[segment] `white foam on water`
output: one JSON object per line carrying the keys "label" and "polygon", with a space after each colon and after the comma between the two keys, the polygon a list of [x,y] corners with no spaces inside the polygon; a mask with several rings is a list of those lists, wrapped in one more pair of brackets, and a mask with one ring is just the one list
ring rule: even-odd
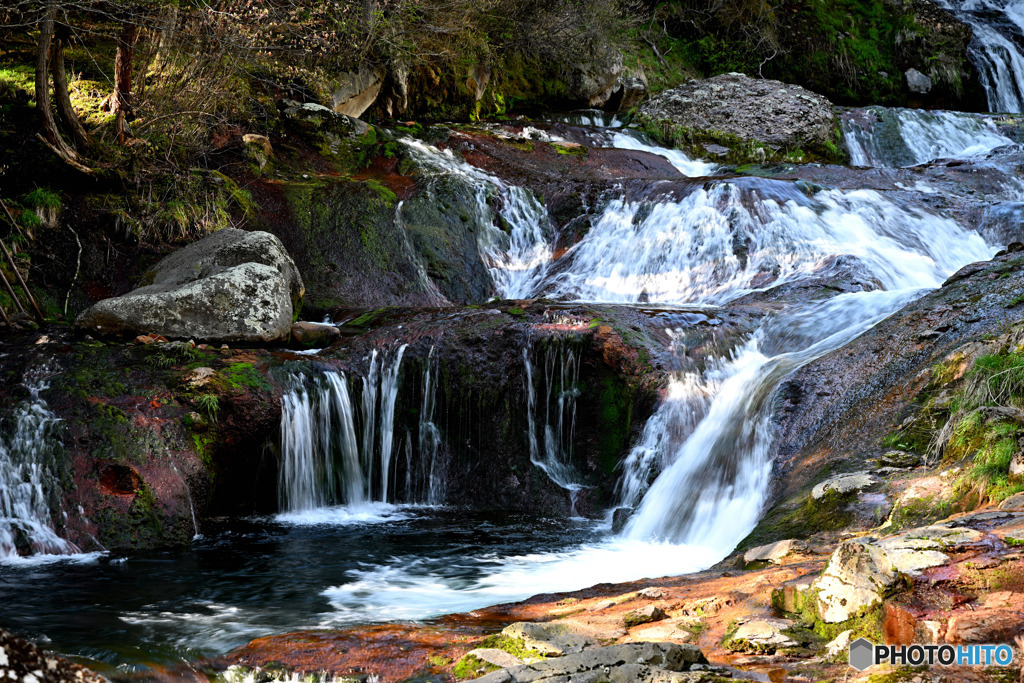
{"label": "white foam on water", "polygon": [[611,140],[613,148],[642,151],[657,155],[666,159],[682,174],[689,177],[701,177],[714,175],[718,170],[718,165],[700,160],[694,160],[680,150],[670,149],[648,143],[636,131],[626,130],[628,131],[614,133]]}
{"label": "white foam on water", "polygon": [[814,275],[825,257],[842,254],[854,257],[888,289],[935,287],[962,264],[989,257],[992,253],[979,235],[967,232],[954,221],[911,206],[900,206],[872,190],[843,191],[822,189],[809,197],[792,183],[749,178],[741,182],[714,181],[695,189],[679,200],[647,203],[613,200],[582,241],[562,257],[569,264],[550,279],[545,294],[575,300],[612,302],[705,303],[722,304],[747,293]]}
{"label": "white foam on water", "polygon": [[326,589],[324,593],[334,609],[322,622],[323,627],[369,621],[394,621],[423,619],[448,613],[468,611],[499,603],[518,600],[540,593],[577,590],[601,583],[630,581],[693,572],[707,567],[725,557],[714,548],[612,538],[603,542],[588,544],[561,552],[496,557],[490,556],[459,560],[475,571],[477,578],[467,579],[464,572],[423,560],[397,562],[350,572],[353,581]]}
{"label": "white foam on water", "polygon": [[999,147],[1017,143],[1001,133],[990,117],[967,113],[910,109],[878,109],[887,120],[866,131],[854,121],[844,121],[844,140],[853,166],[867,167],[880,166],[909,166],[940,159],[966,159],[987,153]]}
{"label": "white foam on water", "polygon": [[414,519],[418,510],[422,510],[425,506],[409,505],[398,505],[383,503],[362,503],[364,504],[326,507],[276,514],[273,518],[278,523],[294,526],[342,526],[386,523]]}

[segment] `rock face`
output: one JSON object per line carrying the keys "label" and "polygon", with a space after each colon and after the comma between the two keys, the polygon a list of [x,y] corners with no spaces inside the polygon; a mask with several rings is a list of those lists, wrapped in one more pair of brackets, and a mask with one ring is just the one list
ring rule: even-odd
{"label": "rock face", "polygon": [[664,643],[630,643],[593,649],[580,653],[513,667],[494,672],[478,679],[482,683],[531,683],[535,681],[556,681],[566,683],[603,680],[612,683],[631,683],[675,680],[670,673],[688,671],[693,665],[707,662],[699,648],[691,645]]}
{"label": "rock face", "polygon": [[707,156],[707,146],[717,144],[728,149],[727,160],[735,162],[775,160],[791,155],[813,154],[831,160],[838,160],[841,156],[836,145],[836,119],[832,104],[825,98],[799,86],[732,73],[690,82],[654,97],[639,108],[636,121],[664,141],[692,147],[702,156]]}
{"label": "rock face", "polygon": [[784,558],[788,556],[801,554],[806,552],[808,548],[805,542],[795,539],[789,539],[753,548],[747,551],[744,555],[744,562],[749,563],[760,561],[766,561],[777,564]]}
{"label": "rock face", "polygon": [[339,84],[332,95],[332,107],[335,112],[351,117],[356,118],[360,116],[374,103],[381,91],[385,75],[383,70],[364,65],[356,72],[345,72],[339,76]]}
{"label": "rock face", "polygon": [[867,472],[858,472],[838,476],[816,485],[812,491],[812,498],[816,500],[822,498],[828,491],[834,491],[840,495],[863,490],[877,485],[881,482],[877,477]]}
{"label": "rock face", "polygon": [[623,72],[623,56],[619,51],[607,49],[596,53],[590,61],[578,65],[572,72],[568,80],[569,92],[569,97],[591,107],[603,107],[611,98],[613,93],[619,85],[619,77]]}
{"label": "rock face", "polygon": [[201,340],[218,343],[269,343],[287,339],[291,332],[292,319],[305,291],[299,272],[278,239],[269,233],[224,229],[165,258],[143,276],[140,287],[123,296],[103,300],[81,314],[76,322],[76,327],[101,336],[133,337],[140,334],[155,333],[168,338]]}

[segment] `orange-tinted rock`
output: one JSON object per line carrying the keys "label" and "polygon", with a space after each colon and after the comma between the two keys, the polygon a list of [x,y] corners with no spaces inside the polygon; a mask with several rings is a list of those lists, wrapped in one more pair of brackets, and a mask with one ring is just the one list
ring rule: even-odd
{"label": "orange-tinted rock", "polygon": [[891,603],[886,603],[883,629],[885,643],[891,645],[895,644],[908,645],[915,642],[916,636],[917,619],[901,606]]}

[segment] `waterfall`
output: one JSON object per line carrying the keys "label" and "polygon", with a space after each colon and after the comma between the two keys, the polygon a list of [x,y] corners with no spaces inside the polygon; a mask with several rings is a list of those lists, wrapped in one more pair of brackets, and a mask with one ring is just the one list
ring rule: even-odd
{"label": "waterfall", "polygon": [[1024,57],[1019,46],[1024,39],[1024,5],[1018,0],[935,0],[936,4],[950,12],[973,28],[974,38],[971,45],[971,57],[978,71],[987,97],[989,110],[995,112],[1024,112]]}
{"label": "waterfall", "polygon": [[29,392],[29,398],[14,408],[12,416],[14,422],[13,430],[6,438],[0,434],[0,563],[25,554],[42,555],[68,555],[80,552],[78,548],[58,535],[52,525],[52,511],[59,506],[59,485],[53,467],[56,458],[62,453],[60,442],[54,432],[59,419],[39,394],[49,386],[46,378],[54,373],[48,367],[30,370],[23,385]]}
{"label": "waterfall", "polygon": [[[435,359],[435,348],[431,347],[424,370],[423,397],[419,419],[419,453],[423,471],[420,478],[426,482],[426,493],[420,498],[429,504],[437,505],[442,503],[444,499],[446,482],[440,453],[441,433],[434,421],[438,377]],[[411,463],[407,466],[407,476],[411,479],[412,468]]]}
{"label": "waterfall", "polygon": [[891,167],[909,166],[944,158],[963,158],[986,153],[998,147],[1015,143],[998,130],[991,117],[958,112],[921,110],[876,107],[866,110],[851,110],[842,117],[845,143],[853,166],[868,167],[884,166]]}
{"label": "waterfall", "polygon": [[[552,260],[553,227],[546,210],[528,189],[512,186],[456,157],[450,150],[441,150],[417,140],[406,138],[401,140],[412,156],[428,171],[460,178],[472,186],[475,193],[477,220],[487,227],[478,234],[478,247],[501,299],[524,298],[536,289],[543,280]],[[497,193],[501,198],[497,221],[488,200]]]}
{"label": "waterfall", "polygon": [[[875,192],[819,190],[811,194],[785,192],[771,182],[758,180],[745,187],[722,184],[700,189],[678,202],[666,201],[645,209],[622,202],[609,210],[607,224],[591,235],[604,253],[574,262],[561,286],[591,296],[627,296],[642,283],[658,300],[722,303],[764,285],[795,281],[813,274],[824,256],[846,254],[856,258],[859,276],[876,284],[867,291],[842,294],[823,301],[789,304],[764,317],[759,329],[721,358],[708,361],[703,372],[673,375],[667,395],[624,462],[618,488],[619,506],[635,509],[622,534],[631,539],[655,539],[713,548],[723,557],[755,526],[764,505],[771,465],[771,396],[782,380],[796,369],[845,344],[929,288],[934,288],[965,263],[990,258],[995,250],[948,219],[894,204]],[[745,247],[742,260],[736,252],[737,237]],[[626,224],[634,227],[632,239],[621,230]]]}
{"label": "waterfall", "polygon": [[[578,492],[583,486],[572,462],[576,420],[576,401],[580,393],[579,382],[579,358],[568,339],[553,338],[540,345],[536,353],[544,373],[542,377],[535,378],[534,365],[531,359],[531,346],[523,347],[527,400],[528,443],[531,462],[538,467],[556,484],[569,492],[572,514],[576,514],[575,503]],[[537,403],[537,384],[540,385],[543,404],[539,409]]]}
{"label": "waterfall", "polygon": [[680,150],[664,148],[651,143],[643,133],[631,129],[616,133],[611,136],[611,146],[615,148],[642,151],[661,156],[669,161],[682,175],[690,177],[701,177],[714,175],[718,170],[718,165],[698,160],[694,160]]}
{"label": "waterfall", "polygon": [[[393,453],[394,420],[402,359],[406,346],[401,345],[389,363],[379,363],[376,350],[371,354],[367,376],[362,379],[361,413],[357,417],[346,374],[330,370],[310,375],[294,374],[287,378],[292,388],[282,396],[281,459],[279,482],[280,509],[291,512],[305,511],[340,504],[356,506],[372,502],[395,502],[393,483],[390,478]],[[362,442],[357,441],[357,419],[363,423]]]}

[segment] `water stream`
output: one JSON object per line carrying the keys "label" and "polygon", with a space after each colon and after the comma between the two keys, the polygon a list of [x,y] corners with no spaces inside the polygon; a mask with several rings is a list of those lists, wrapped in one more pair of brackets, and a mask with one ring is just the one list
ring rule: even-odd
{"label": "water stream", "polygon": [[951,12],[973,28],[972,57],[988,99],[989,110],[993,112],[1024,112],[1024,55],[1019,47],[1024,39],[1024,3],[1019,0],[935,0],[936,4]]}

